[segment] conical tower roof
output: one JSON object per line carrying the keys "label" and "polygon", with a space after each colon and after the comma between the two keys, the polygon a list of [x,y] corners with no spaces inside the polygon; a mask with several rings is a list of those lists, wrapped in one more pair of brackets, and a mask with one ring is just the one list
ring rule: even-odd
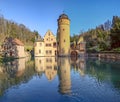
{"label": "conical tower roof", "polygon": [[60,19],[69,19],[67,15],[64,13],[60,15],[59,18]]}

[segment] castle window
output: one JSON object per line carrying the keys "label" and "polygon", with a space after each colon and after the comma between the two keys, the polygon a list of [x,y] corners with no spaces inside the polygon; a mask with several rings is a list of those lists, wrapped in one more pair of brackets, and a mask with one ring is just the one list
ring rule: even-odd
{"label": "castle window", "polygon": [[55,41],[53,44],[53,47],[56,47],[57,45]]}
{"label": "castle window", "polygon": [[40,43],[40,46],[42,46],[42,43]]}
{"label": "castle window", "polygon": [[51,46],[51,44],[48,45]]}
{"label": "castle window", "polygon": [[52,54],[52,52],[53,51],[49,50],[49,54]]}
{"label": "castle window", "polygon": [[50,57],[48,62],[50,62],[51,64],[52,60]]}
{"label": "castle window", "polygon": [[49,61],[47,57],[46,62],[48,62]]}
{"label": "castle window", "polygon": [[48,54],[48,50],[46,50],[46,54]]}
{"label": "castle window", "polygon": [[41,53],[41,50],[39,50],[39,53]]}
{"label": "castle window", "polygon": [[51,58],[48,58],[47,57],[46,62],[50,62],[51,64],[52,60]]}
{"label": "castle window", "polygon": [[41,63],[41,60],[39,60],[39,63]]}
{"label": "castle window", "polygon": [[[52,66],[46,66],[46,69],[52,69]],[[49,74],[49,73],[48,72],[48,74]]]}
{"label": "castle window", "polygon": [[64,28],[63,31],[65,30]]}
{"label": "castle window", "polygon": [[[57,51],[55,49],[55,55],[57,55]],[[55,61],[56,63],[56,58]]]}
{"label": "castle window", "polygon": [[46,44],[46,47],[51,46],[51,44]]}
{"label": "castle window", "polygon": [[64,41],[65,43],[65,38]]}

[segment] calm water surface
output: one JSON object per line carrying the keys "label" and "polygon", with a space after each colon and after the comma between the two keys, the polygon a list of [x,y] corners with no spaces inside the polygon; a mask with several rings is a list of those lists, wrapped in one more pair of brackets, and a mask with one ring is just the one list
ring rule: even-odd
{"label": "calm water surface", "polygon": [[19,59],[9,62],[6,62],[0,63],[0,102],[120,102],[120,61],[105,60],[91,59],[80,58],[76,59],[65,58],[43,57],[36,57],[35,59],[31,59],[27,58]]}

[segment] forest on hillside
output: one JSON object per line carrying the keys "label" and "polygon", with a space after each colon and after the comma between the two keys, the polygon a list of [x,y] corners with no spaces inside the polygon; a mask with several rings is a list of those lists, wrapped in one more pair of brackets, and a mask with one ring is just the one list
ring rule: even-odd
{"label": "forest on hillside", "polygon": [[33,45],[34,40],[36,35],[38,35],[38,32],[36,31],[32,31],[23,24],[19,24],[11,20],[8,20],[3,17],[3,15],[0,15],[0,43],[2,43],[5,37],[11,37],[20,39],[25,45]]}
{"label": "forest on hillside", "polygon": [[82,35],[83,36],[86,43],[86,47],[88,52],[93,52],[108,51],[113,51],[120,52],[120,17],[116,16],[113,16],[112,21],[108,20],[105,23],[98,26],[94,29],[91,29],[85,32],[82,32],[82,33],[77,35],[77,34],[72,37],[71,36],[71,41],[75,40],[76,41],[78,40],[79,36],[80,35]]}

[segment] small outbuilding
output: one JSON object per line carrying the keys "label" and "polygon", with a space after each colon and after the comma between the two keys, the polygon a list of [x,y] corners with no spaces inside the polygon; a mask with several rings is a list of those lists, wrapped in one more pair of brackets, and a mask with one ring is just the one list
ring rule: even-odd
{"label": "small outbuilding", "polygon": [[4,57],[9,57],[20,58],[25,57],[25,52],[24,45],[19,39],[10,37],[6,37],[1,47],[2,47],[2,53]]}

